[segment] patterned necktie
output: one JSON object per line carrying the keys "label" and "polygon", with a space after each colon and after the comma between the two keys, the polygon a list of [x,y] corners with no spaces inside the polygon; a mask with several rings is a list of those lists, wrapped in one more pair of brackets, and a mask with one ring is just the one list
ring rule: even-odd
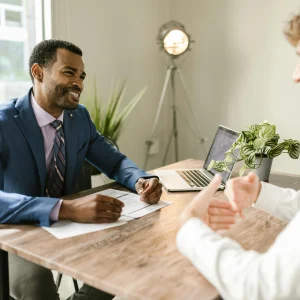
{"label": "patterned necktie", "polygon": [[63,195],[64,189],[65,168],[66,164],[65,155],[65,143],[64,136],[62,128],[62,121],[56,120],[50,123],[50,124],[56,131],[53,149],[54,153],[53,154],[53,158],[51,170],[47,181],[46,192],[47,196],[55,198],[61,197]]}

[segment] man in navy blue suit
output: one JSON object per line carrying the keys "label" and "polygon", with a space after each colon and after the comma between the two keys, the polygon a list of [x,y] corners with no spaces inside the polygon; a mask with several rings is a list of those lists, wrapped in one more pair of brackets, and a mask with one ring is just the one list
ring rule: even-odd
{"label": "man in navy blue suit", "polygon": [[[131,160],[114,148],[97,132],[88,112],[79,102],[84,80],[86,75],[82,58],[82,51],[76,46],[68,42],[57,40],[47,40],[38,44],[32,52],[29,63],[29,72],[34,86],[26,95],[0,105],[0,196],[1,202],[0,223],[31,223],[43,226],[47,226],[58,220],[68,220],[89,223],[104,223],[117,221],[121,214],[123,203],[117,199],[102,195],[92,195],[72,200],[62,200],[61,197],[75,192],[75,188],[80,170],[85,159],[110,177],[141,195],[141,200],[153,204],[158,202],[163,189],[157,178],[139,169]],[[33,300],[59,299],[51,271],[10,254],[10,271],[11,293],[14,298]],[[111,299],[113,296],[97,290],[84,284],[80,291],[74,294],[70,299]]]}

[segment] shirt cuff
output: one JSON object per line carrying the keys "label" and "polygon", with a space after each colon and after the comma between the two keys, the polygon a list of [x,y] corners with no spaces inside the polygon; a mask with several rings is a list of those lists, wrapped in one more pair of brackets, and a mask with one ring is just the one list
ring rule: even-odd
{"label": "shirt cuff", "polygon": [[274,196],[274,186],[271,184],[263,182],[261,182],[261,190],[257,199],[257,200],[253,205],[253,207],[258,208],[256,209],[262,210],[270,214],[274,215],[278,206],[278,197],[272,197],[273,194]]}
{"label": "shirt cuff", "polygon": [[61,198],[55,205],[52,209],[50,213],[50,220],[54,222],[58,221],[58,218],[61,205],[63,201]]}

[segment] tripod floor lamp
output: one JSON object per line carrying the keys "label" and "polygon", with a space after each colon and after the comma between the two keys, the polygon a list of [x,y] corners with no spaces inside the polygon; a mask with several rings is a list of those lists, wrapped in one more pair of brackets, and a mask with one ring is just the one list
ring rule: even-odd
{"label": "tripod floor lamp", "polygon": [[193,112],[190,103],[186,88],[181,71],[177,62],[178,57],[190,50],[190,44],[193,42],[182,24],[177,21],[171,20],[161,26],[157,37],[157,41],[161,49],[170,57],[170,63],[167,70],[159,102],[156,113],[151,132],[151,136],[149,140],[146,141],[146,155],[143,168],[146,169],[151,147],[153,144],[153,139],[157,129],[159,118],[169,82],[171,83],[172,103],[172,130],[167,142],[167,146],[163,158],[163,166],[166,163],[167,155],[171,145],[172,139],[174,139],[175,160],[178,161],[178,140],[177,117],[177,108],[175,100],[175,73],[179,75],[180,82],[183,88],[187,104],[196,124]]}

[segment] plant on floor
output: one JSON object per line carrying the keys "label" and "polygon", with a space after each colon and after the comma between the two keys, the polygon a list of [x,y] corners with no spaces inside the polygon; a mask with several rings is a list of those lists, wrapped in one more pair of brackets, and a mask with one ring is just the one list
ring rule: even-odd
{"label": "plant on floor", "polygon": [[240,161],[244,161],[244,166],[239,170],[239,175],[242,176],[247,169],[256,169],[260,167],[263,158],[274,158],[278,156],[282,153],[288,153],[291,158],[298,159],[300,151],[300,141],[289,139],[279,142],[280,137],[278,133],[276,133],[276,126],[270,124],[266,121],[262,122],[264,123],[251,125],[247,131],[242,131],[230,149],[224,154],[226,155],[224,161],[216,161],[212,160],[207,169],[214,169],[219,172],[225,171],[229,171],[228,166]]}

